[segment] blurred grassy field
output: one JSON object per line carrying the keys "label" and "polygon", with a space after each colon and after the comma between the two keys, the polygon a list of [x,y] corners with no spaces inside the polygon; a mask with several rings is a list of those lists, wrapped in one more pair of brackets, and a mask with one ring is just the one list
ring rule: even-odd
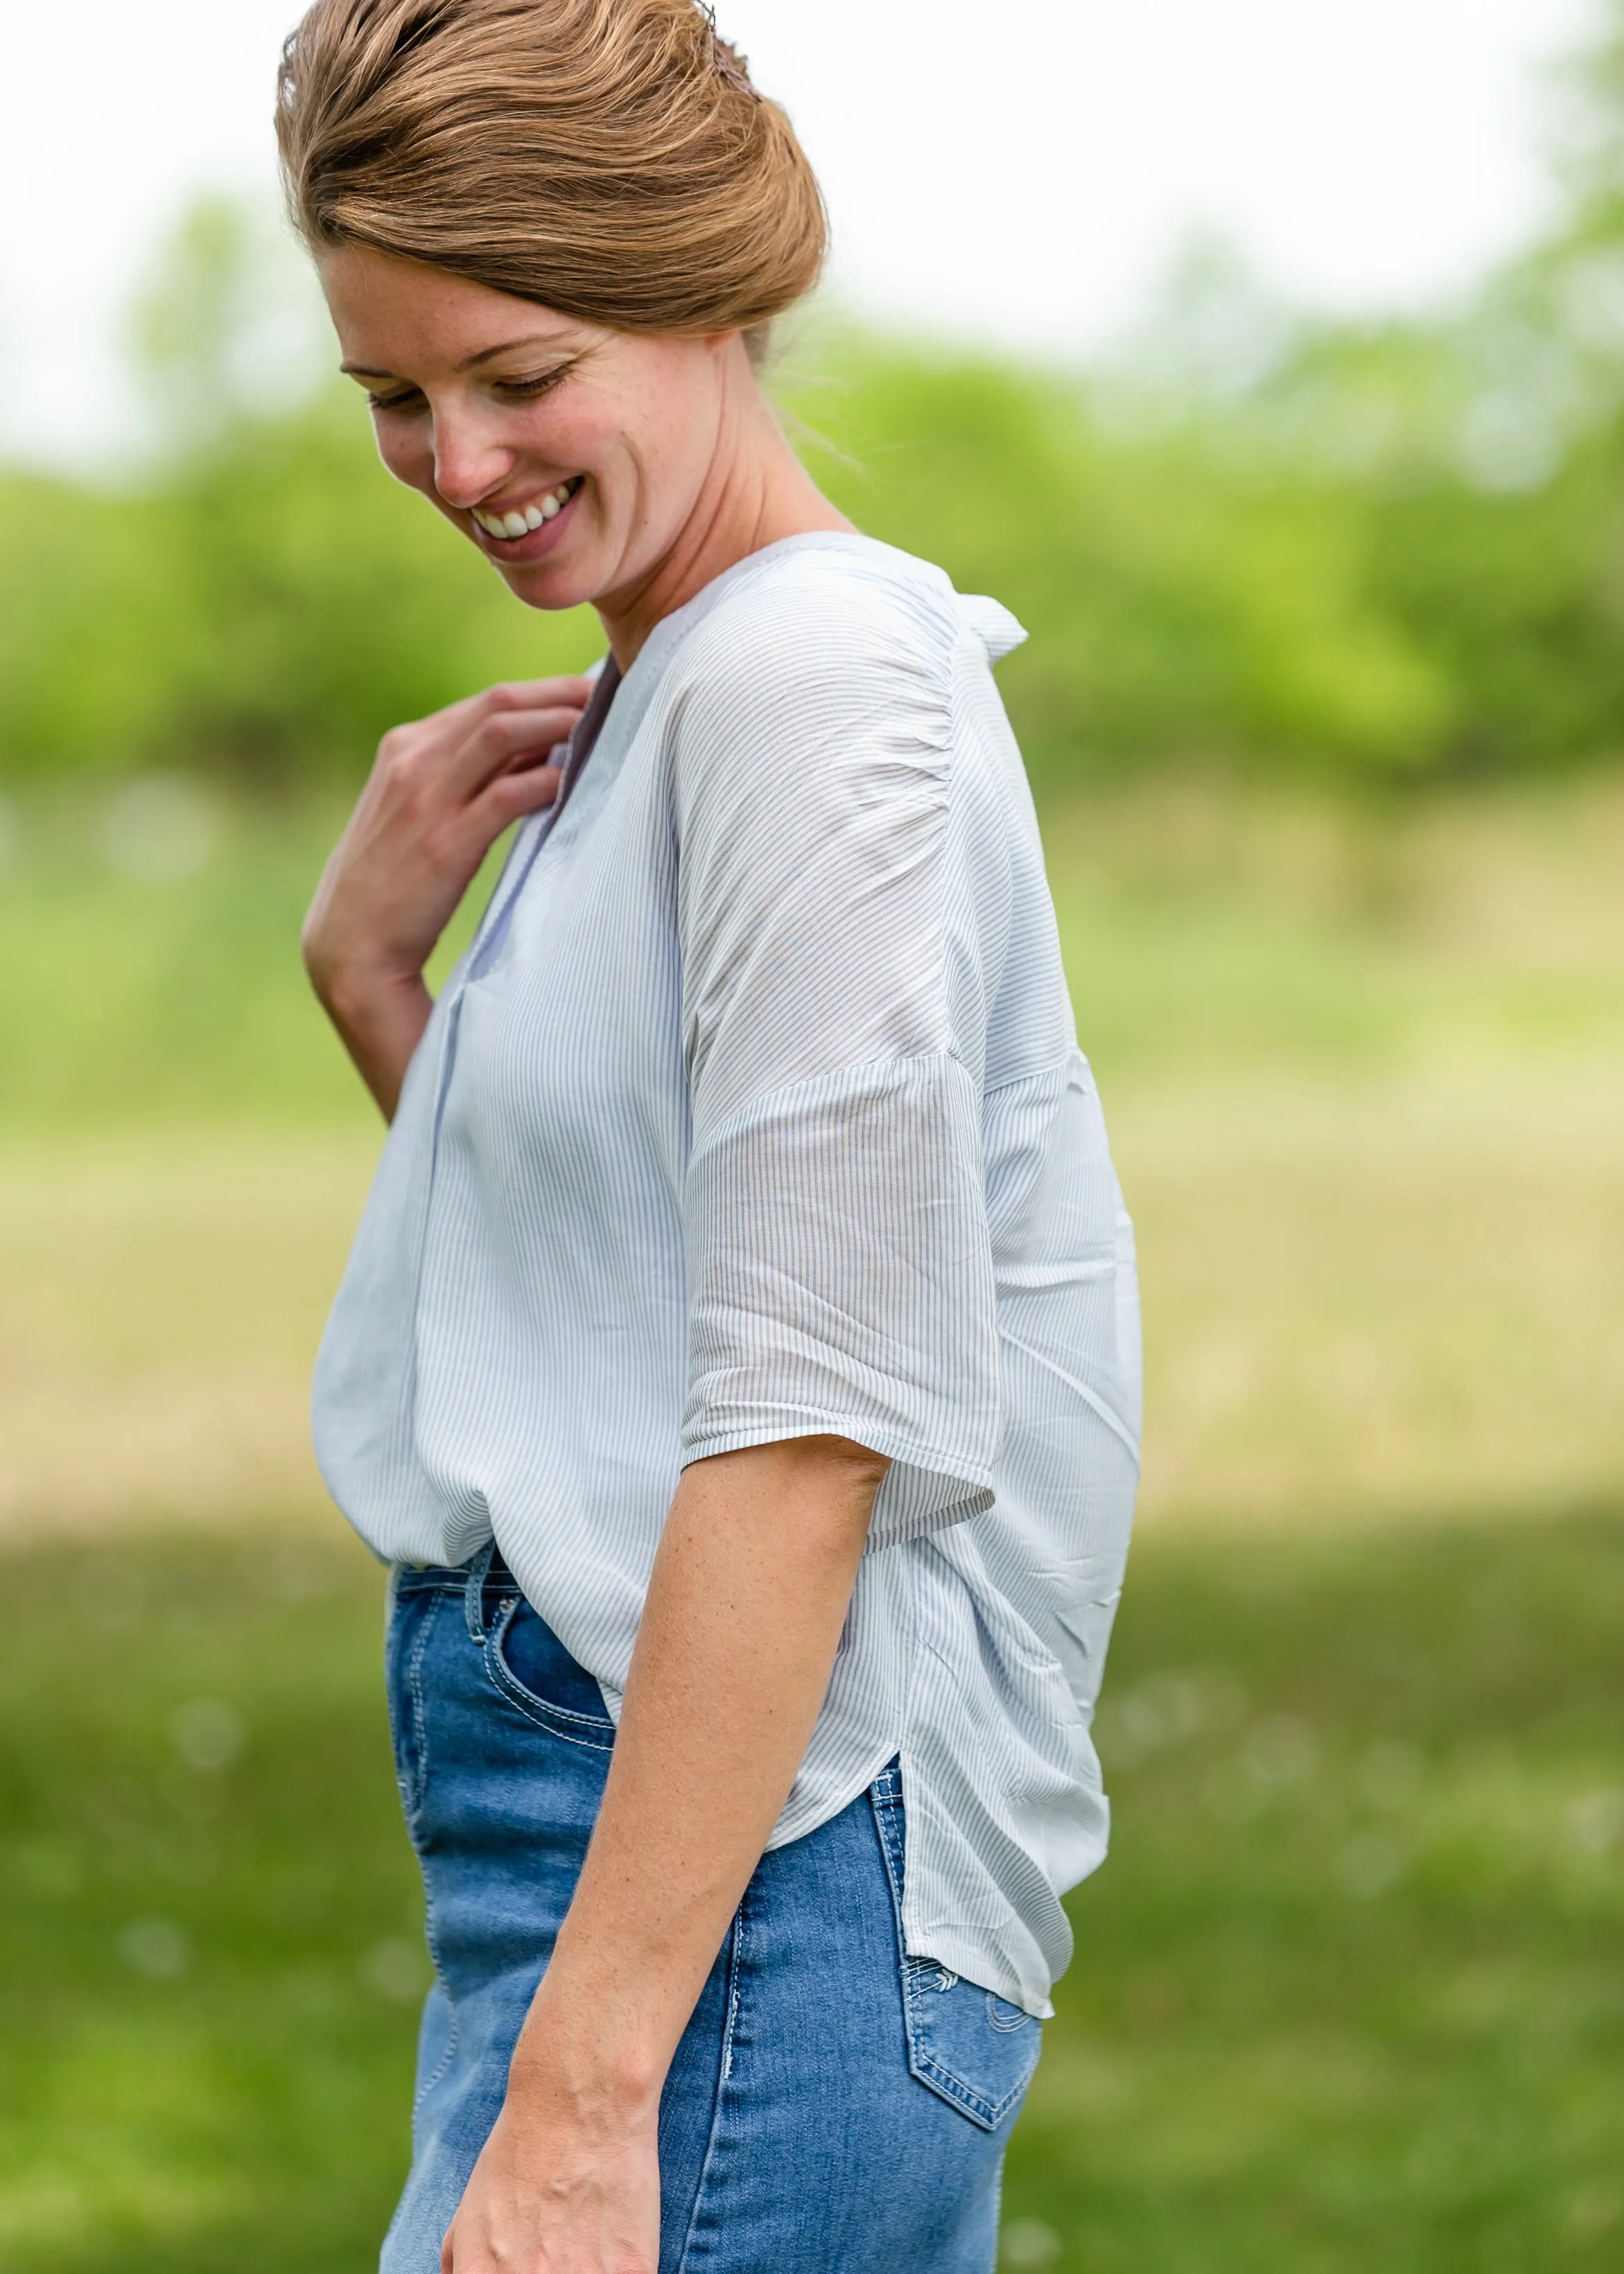
{"label": "blurred grassy field", "polygon": [[[1142,1243],[1151,1392],[1144,1517],[1101,1720],[1118,1833],[1110,1866],[1074,1899],[1079,1951],[1011,2162],[1004,2263],[1079,2274],[1500,2274],[1616,2265],[1624,2248],[1624,788],[1363,807],[1184,783],[1051,809],[1045,822],[1073,990]],[[334,814],[252,811],[150,782],[108,801],[12,809],[0,908],[0,2266],[20,2274],[346,2274],[368,2265],[403,2165],[413,2002],[423,1984],[417,1900],[392,1785],[378,1678],[379,1576],[323,1504],[304,1440],[307,1365],[378,1145],[377,1127],[299,982],[293,940]]]}
{"label": "blurred grassy field", "polygon": [[[1095,799],[1047,817],[1052,866],[1082,1038],[1095,1063],[1141,1247],[1150,1361],[1145,1522],[1302,1525],[1561,1508],[1624,1486],[1624,792],[1608,787],[1382,808],[1221,794],[1188,784]],[[303,1420],[308,1364],[377,1149],[377,1125],[300,981],[296,927],[335,816],[307,808],[280,817],[152,793],[145,802],[24,810],[0,900],[0,1527],[57,1531],[139,1514],[207,1520],[272,1506],[320,1510]]]}
{"label": "blurred grassy field", "polygon": [[[1116,1855],[1071,1902],[1079,1946],[1010,2164],[1004,2263],[1082,2274],[1526,2274],[1616,2266],[1624,2246],[1624,2022],[1623,1529],[1613,1516],[1357,1540],[1281,1538],[1262,1555],[1186,1532],[1141,1547],[1120,1627],[1101,1736],[1117,1803]],[[0,1805],[7,1900],[0,1910],[0,2264],[31,2274],[351,2274],[369,2266],[404,2166],[415,2000],[425,1983],[415,1876],[397,1814],[378,1676],[380,1576],[338,1535],[292,1537],[273,1525],[252,1540],[142,1536],[9,1555],[0,1565]]]}

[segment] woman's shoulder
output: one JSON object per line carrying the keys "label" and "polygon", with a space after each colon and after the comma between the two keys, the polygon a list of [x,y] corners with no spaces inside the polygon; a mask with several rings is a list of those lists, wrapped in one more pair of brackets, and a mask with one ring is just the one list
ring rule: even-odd
{"label": "woman's shoulder", "polygon": [[953,749],[966,740],[979,744],[982,701],[960,702],[966,671],[982,682],[982,695],[996,706],[989,664],[1025,636],[996,602],[960,596],[944,569],[871,538],[833,532],[786,540],[736,565],[686,615],[662,674],[663,742],[682,798],[726,803],[742,776],[801,780],[814,755],[828,795],[889,796],[902,783],[897,761],[907,752],[906,776],[926,771],[945,782]]}
{"label": "woman's shoulder", "polygon": [[935,681],[946,693],[958,650],[967,633],[977,636],[991,658],[1006,651],[1024,635],[995,602],[960,596],[942,568],[861,534],[830,531],[785,539],[738,564],[695,606],[695,620],[673,659],[673,668],[683,679],[737,690],[806,692],[842,674],[895,671]]}
{"label": "woman's shoulder", "polygon": [[662,743],[672,774],[679,825],[686,834],[710,823],[735,836],[746,814],[782,831],[832,827],[839,816],[896,825],[919,800],[934,806],[944,794],[953,751],[953,651],[961,633],[957,596],[944,572],[862,538],[835,537],[771,546],[729,572],[685,627],[664,673]]}

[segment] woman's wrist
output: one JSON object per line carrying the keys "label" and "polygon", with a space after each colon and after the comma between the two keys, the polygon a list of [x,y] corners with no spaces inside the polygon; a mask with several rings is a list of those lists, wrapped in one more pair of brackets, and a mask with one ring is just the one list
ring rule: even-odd
{"label": "woman's wrist", "polygon": [[[673,2049],[654,2044],[640,2020],[629,2018],[622,2028],[601,2007],[557,1992],[550,1998],[545,1978],[516,2044],[509,2071],[508,2099],[553,2122],[576,2125],[588,2130],[634,2131],[655,2120]],[[576,2028],[570,2016],[582,2012],[589,2017],[587,2027]]]}
{"label": "woman's wrist", "polygon": [[430,1018],[433,1004],[422,972],[357,959],[341,960],[326,954],[306,939],[305,966],[313,990],[387,1118],[392,1118],[407,1068]]}
{"label": "woman's wrist", "polygon": [[401,1007],[428,997],[422,968],[404,968],[384,959],[355,953],[339,953],[307,938],[304,952],[307,976],[322,1006],[342,1028],[370,1026],[398,1014]]}

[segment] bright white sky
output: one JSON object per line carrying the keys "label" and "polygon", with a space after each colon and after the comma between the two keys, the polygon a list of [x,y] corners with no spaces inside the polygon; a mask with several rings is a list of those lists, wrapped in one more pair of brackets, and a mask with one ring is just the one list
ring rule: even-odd
{"label": "bright white sky", "polygon": [[[1290,292],[1333,306],[1412,304],[1455,286],[1536,226],[1542,208],[1538,64],[1569,44],[1590,17],[1587,0],[720,0],[720,25],[749,55],[758,81],[788,104],[826,184],[837,230],[836,286],[847,300],[893,320],[1046,351],[1086,346],[1130,321],[1182,241],[1199,231],[1227,234]],[[275,55],[299,0],[75,0],[74,6],[19,6],[7,26],[0,97],[0,446],[64,455],[102,455],[123,418],[110,343],[117,309],[164,222],[198,184],[270,185],[270,96]]]}

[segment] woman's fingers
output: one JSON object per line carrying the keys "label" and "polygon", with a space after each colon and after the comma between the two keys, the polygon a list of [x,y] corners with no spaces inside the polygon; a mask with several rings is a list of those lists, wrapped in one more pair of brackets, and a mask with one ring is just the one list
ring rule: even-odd
{"label": "woman's fingers", "polygon": [[481,793],[463,808],[455,839],[460,866],[472,873],[492,844],[516,820],[551,805],[556,798],[562,773],[556,764],[517,767],[498,775]]}
{"label": "woman's fingers", "polygon": [[498,776],[468,809],[470,817],[487,847],[515,817],[549,807],[555,801],[562,775],[560,767],[547,764],[515,769]]}
{"label": "woman's fingers", "polygon": [[591,689],[584,681],[569,680],[503,684],[422,719],[393,728],[380,742],[374,774],[375,790],[390,803],[436,806],[465,798],[518,757],[544,757],[571,734]]}
{"label": "woman's fingers", "polygon": [[541,681],[499,682],[425,723],[425,727],[444,725],[452,745],[462,748],[469,737],[493,720],[503,717],[552,712],[577,717],[590,701],[593,684],[584,678],[563,678]]}
{"label": "woman's fingers", "polygon": [[585,707],[592,694],[595,680],[583,675],[565,675],[539,680],[500,682],[506,692],[517,696],[530,707],[546,707],[556,704],[578,710]]}
{"label": "woman's fingers", "polygon": [[552,704],[542,706],[493,706],[469,729],[445,769],[445,787],[455,794],[472,794],[496,775],[526,761],[545,759],[558,744],[567,742],[581,715],[580,708]]}
{"label": "woman's fingers", "polygon": [[456,702],[417,722],[417,729],[438,739],[441,734],[454,745],[492,711],[501,708],[533,710],[560,708],[580,712],[590,698],[593,681],[582,676],[564,676],[538,680],[500,682]]}

